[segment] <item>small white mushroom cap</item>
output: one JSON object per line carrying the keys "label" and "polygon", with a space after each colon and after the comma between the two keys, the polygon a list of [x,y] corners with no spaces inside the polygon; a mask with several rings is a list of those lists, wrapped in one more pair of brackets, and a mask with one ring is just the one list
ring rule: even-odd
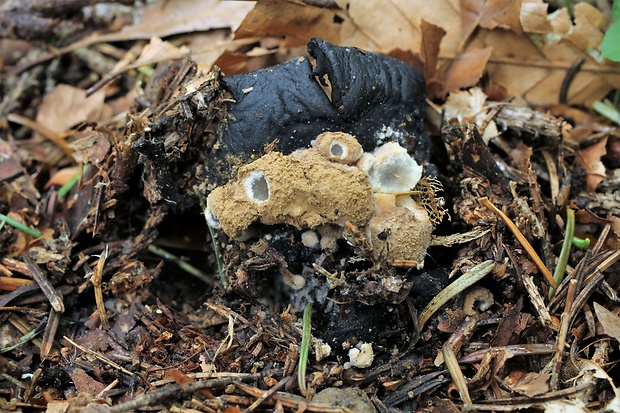
{"label": "small white mushroom cap", "polygon": [[368,174],[373,191],[377,193],[393,193],[406,192],[412,189],[418,182],[421,178],[423,169],[407,152],[405,148],[394,142],[389,142],[377,148],[372,154],[366,153],[361,157],[357,164],[360,169]]}
{"label": "small white mushroom cap", "polygon": [[367,343],[360,343],[354,348],[350,349],[348,354],[350,361],[349,360],[350,366],[361,368],[366,368],[371,366],[374,359],[374,354],[373,349],[371,344]]}

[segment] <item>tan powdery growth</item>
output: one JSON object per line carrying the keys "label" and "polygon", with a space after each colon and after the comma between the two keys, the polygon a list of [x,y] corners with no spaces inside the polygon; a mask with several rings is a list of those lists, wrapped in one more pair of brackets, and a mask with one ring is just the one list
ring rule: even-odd
{"label": "tan powdery growth", "polygon": [[[371,153],[364,153],[355,137],[341,132],[327,132],[319,136],[311,149],[299,150],[287,156],[277,152],[271,152],[240,169],[236,180],[214,190],[208,197],[206,215],[210,225],[221,229],[230,236],[238,239],[246,235],[248,227],[255,222],[271,225],[286,224],[302,229],[316,229],[320,235],[313,231],[305,231],[301,237],[305,245],[312,248],[329,248],[327,240],[332,239],[325,234],[326,224],[344,225],[348,221],[364,231],[376,255],[392,262],[399,260],[416,262],[418,267],[422,267],[433,228],[433,222],[424,206],[415,202],[410,195],[421,177],[422,169],[407,153],[405,149],[395,143],[387,143]],[[342,230],[336,230],[335,238],[342,237]]]}
{"label": "tan powdery growth", "polygon": [[238,238],[254,221],[269,225],[278,224],[288,224],[300,228],[313,228],[326,224],[344,224],[347,220],[361,226],[368,221],[374,212],[374,201],[367,176],[357,168],[333,162],[322,156],[314,149],[309,149],[286,156],[277,152],[268,153],[261,158],[239,169],[237,180],[215,190],[208,196],[207,216],[211,224],[219,227],[231,237]]}

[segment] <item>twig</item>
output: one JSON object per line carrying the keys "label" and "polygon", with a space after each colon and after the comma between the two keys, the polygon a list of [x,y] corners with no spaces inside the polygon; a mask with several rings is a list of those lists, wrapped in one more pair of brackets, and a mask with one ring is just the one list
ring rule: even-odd
{"label": "twig", "polygon": [[75,162],[73,156],[74,150],[71,148],[62,135],[55,132],[49,129],[43,125],[24,116],[13,113],[7,114],[7,120],[29,128],[38,133],[58,146],[67,156],[71,162]]}
{"label": "twig", "polygon": [[569,283],[567,297],[565,305],[565,310],[561,317],[560,327],[557,338],[555,348],[555,355],[553,361],[553,367],[551,372],[550,387],[553,391],[558,389],[560,369],[562,365],[562,361],[566,339],[568,333],[570,317],[570,312],[574,303],[575,295],[576,294],[577,280],[572,279]]}
{"label": "twig", "polygon": [[508,352],[514,356],[544,355],[554,353],[554,346],[550,344],[519,344],[515,345],[511,345],[479,350],[458,359],[460,364],[468,364],[480,362],[488,352],[496,352],[494,353]]}
{"label": "twig", "polygon": [[60,319],[60,313],[56,312],[53,308],[50,311],[49,317],[47,322],[42,341],[42,344],[40,352],[42,358],[46,359],[50,352],[52,348],[54,342],[54,338],[57,332]]}
{"label": "twig", "polygon": [[108,246],[106,245],[100,256],[94,269],[93,274],[91,278],[91,283],[93,284],[96,304],[100,319],[102,328],[108,331],[109,327],[108,320],[103,297],[102,286],[103,269],[107,258],[108,252]]}
{"label": "twig", "polygon": [[[302,397],[291,394],[281,392],[277,392],[271,396],[273,398],[280,401],[284,407],[302,409],[298,411],[305,411],[323,413],[346,413],[351,412],[350,409],[344,408],[337,408],[327,403],[322,403],[309,401]],[[261,397],[266,391],[253,387],[243,383],[235,383],[235,386],[241,390],[255,397]]]}
{"label": "twig", "polygon": [[479,203],[496,213],[505,223],[513,233],[517,239],[525,249],[530,257],[532,258],[539,269],[548,282],[553,288],[557,288],[557,284],[554,279],[551,273],[528,241],[518,228],[505,214],[489,201],[488,197],[484,197],[477,200]]}
{"label": "twig", "polygon": [[[476,317],[467,316],[463,322],[452,334],[448,340],[444,343],[444,347],[448,346],[453,349],[453,353],[458,353],[463,345],[468,341],[470,336],[473,332],[477,324]],[[444,361],[444,356],[442,351],[437,356],[434,362],[435,366],[439,367]]]}
{"label": "twig", "polygon": [[130,376],[134,376],[136,374],[119,365],[103,355],[96,352],[78,344],[66,336],[62,337],[71,344],[82,351],[90,354],[99,360],[124,373]]}
{"label": "twig", "polygon": [[579,56],[573,63],[567,72],[562,82],[559,94],[559,104],[567,104],[567,97],[569,88],[574,78],[578,73],[586,59],[582,56]]}
{"label": "twig", "polygon": [[112,406],[108,410],[109,413],[122,413],[127,412],[158,403],[164,399],[186,393],[192,393],[199,390],[217,387],[222,387],[234,383],[239,380],[248,381],[258,380],[263,377],[263,373],[257,373],[253,374],[248,374],[242,377],[235,377],[191,382],[180,385],[175,383],[148,393],[144,394],[124,403]]}
{"label": "twig", "polygon": [[[474,407],[477,410],[496,410],[488,408],[492,406],[494,407],[498,405],[511,407],[512,411],[517,410],[517,407],[522,408],[521,406],[528,407],[553,400],[562,399],[566,399],[570,396],[583,392],[586,392],[596,385],[594,382],[590,382],[557,391],[549,392],[541,395],[532,397],[528,396],[507,398],[503,399],[495,399],[489,400],[487,405],[484,400],[479,404],[475,404]],[[502,410],[498,408],[497,410]]]}
{"label": "twig", "polygon": [[262,404],[270,399],[275,393],[286,385],[290,380],[292,376],[287,376],[274,385],[253,403],[249,407],[245,409],[243,413],[250,413]]}
{"label": "twig", "polygon": [[459,365],[456,357],[452,348],[444,344],[443,350],[443,354],[446,367],[455,385],[464,404],[463,407],[463,411],[468,411],[472,410],[472,402],[467,385],[467,383]]}
{"label": "twig", "polygon": [[57,312],[62,314],[65,310],[62,295],[58,293],[36,263],[28,255],[24,255],[24,260],[27,265],[31,275],[35,280],[44,294],[48,299],[53,309]]}
{"label": "twig", "polygon": [[99,399],[105,396],[105,393],[111,390],[117,386],[118,386],[120,380],[116,379],[105,388],[97,395],[96,394],[95,399]]}
{"label": "twig", "polygon": [[555,201],[560,191],[560,185],[559,181],[558,172],[555,161],[547,150],[543,150],[542,153],[544,159],[549,173],[549,180],[551,192],[551,198]]}

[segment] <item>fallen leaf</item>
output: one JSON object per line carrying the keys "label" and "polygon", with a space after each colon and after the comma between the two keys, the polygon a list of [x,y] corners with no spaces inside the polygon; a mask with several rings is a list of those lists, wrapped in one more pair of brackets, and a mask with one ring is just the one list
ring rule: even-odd
{"label": "fallen leaf", "polygon": [[160,61],[177,59],[180,57],[189,53],[189,49],[183,46],[179,48],[173,45],[169,42],[165,41],[158,37],[151,37],[149,43],[144,47],[135,63],[145,63],[155,61]]}
{"label": "fallen leaf", "polygon": [[80,171],[80,167],[76,166],[64,168],[57,171],[53,174],[45,185],[43,189],[48,189],[52,186],[62,186],[68,182]]}
{"label": "fallen leaf", "polygon": [[135,23],[124,27],[118,32],[103,35],[97,34],[88,39],[96,40],[99,36],[98,42],[106,42],[139,39],[149,39],[153,37],[165,37],[178,34],[205,31],[214,29],[229,28],[234,31],[253,7],[255,2],[226,1],[214,0],[205,0],[198,2],[187,0],[170,1],[159,0],[147,3],[142,7],[136,9]]}
{"label": "fallen leaf", "polygon": [[447,71],[445,77],[446,78],[444,86],[443,94],[463,88],[473,86],[479,81],[483,74],[488,61],[492,53],[492,48],[485,48],[458,55],[454,58],[451,65]]}
{"label": "fallen leaf", "polygon": [[70,406],[70,402],[66,401],[61,401],[56,400],[49,402],[47,405],[46,413],[63,413],[67,412]]}
{"label": "fallen leaf", "polygon": [[598,319],[601,324],[604,333],[620,342],[620,317],[605,308],[598,303],[594,302],[594,308]]}
{"label": "fallen leaf", "polygon": [[69,146],[76,151],[72,154],[76,162],[87,164],[98,164],[107,159],[107,155],[111,146],[110,141],[104,133],[100,131],[87,129],[87,130],[76,131],[74,135],[76,140]]}
{"label": "fallen leaf", "polygon": [[478,128],[485,143],[489,142],[491,138],[498,136],[499,132],[496,124],[494,120],[487,121],[487,111],[485,106],[487,101],[487,96],[478,86],[467,90],[450,93],[445,103],[442,107],[445,119],[450,119],[455,118],[462,122],[475,123]]}
{"label": "fallen leaf", "polygon": [[[274,37],[283,38],[282,47],[305,46],[310,38],[319,36],[325,40],[340,38],[339,31],[342,25],[333,23],[337,15],[335,11],[328,9],[309,6],[301,2],[294,2],[279,0],[263,0],[256,3],[255,7],[249,12],[235,33],[235,39]],[[354,37],[354,27],[349,34]]]}
{"label": "fallen leaf", "polygon": [[582,165],[586,172],[586,186],[588,191],[593,192],[595,191],[597,186],[606,178],[606,169],[601,159],[606,153],[607,136],[596,143],[578,151],[578,162]]}
{"label": "fallen leaf", "polygon": [[15,148],[3,139],[0,139],[0,182],[13,178],[25,172],[17,156]]}
{"label": "fallen leaf", "polygon": [[54,132],[61,133],[82,122],[91,121],[96,121],[104,117],[104,105],[105,91],[101,90],[86,98],[86,91],[64,84],[59,84],[44,99],[37,114],[36,121]]}
{"label": "fallen leaf", "polygon": [[[432,80],[445,78],[443,93],[476,84],[485,70],[490,83],[506,89],[506,95],[520,97],[532,104],[553,104],[559,102],[560,90],[569,70],[577,59],[584,59],[584,63],[572,80],[567,92],[568,102],[572,104],[588,104],[620,86],[620,64],[600,60],[598,51],[605,23],[604,14],[582,2],[574,7],[575,19],[571,20],[565,8],[549,14],[543,0],[516,0],[470,1],[445,0],[430,2],[419,0],[393,0],[382,5],[381,13],[377,13],[375,3],[361,0],[336,0],[342,10],[324,9],[284,0],[259,1],[234,35],[238,38],[260,38],[274,36],[284,38],[281,47],[302,46],[309,38],[317,36],[336,44],[348,45],[389,54],[393,50],[409,51],[420,58],[424,55],[428,56],[422,20],[445,30],[441,43],[438,68]],[[238,56],[237,67],[243,67]]]}
{"label": "fallen leaf", "polygon": [[421,50],[420,55],[421,59],[424,64],[424,73],[427,83],[438,80],[437,77],[437,67],[440,48],[440,44],[446,33],[444,29],[425,20],[422,20],[420,26],[422,33]]}
{"label": "fallen leaf", "polygon": [[522,34],[523,30],[520,18],[521,0],[464,0],[461,4],[464,10],[468,10],[467,17],[469,21],[467,25],[468,29],[464,32],[468,36],[471,32],[478,25],[483,28],[490,29],[501,28],[511,30],[518,34]]}
{"label": "fallen leaf", "polygon": [[533,397],[549,392],[549,386],[548,382],[551,377],[551,374],[535,373],[527,373],[516,385],[512,387],[512,390],[516,392],[524,395],[529,397]]}
{"label": "fallen leaf", "polygon": [[535,0],[524,0],[521,7],[520,18],[522,25],[524,31],[528,33],[537,33],[542,34],[550,32],[552,28],[551,24],[548,18],[548,4]]}
{"label": "fallen leaf", "polygon": [[95,396],[102,392],[106,387],[105,385],[89,376],[85,371],[78,367],[71,367],[66,369],[74,385],[79,393],[87,393],[93,396]]}

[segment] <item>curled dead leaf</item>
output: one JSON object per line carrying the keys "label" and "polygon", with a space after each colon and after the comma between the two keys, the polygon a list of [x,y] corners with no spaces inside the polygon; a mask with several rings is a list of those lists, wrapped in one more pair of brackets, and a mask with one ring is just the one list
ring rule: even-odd
{"label": "curled dead leaf", "polygon": [[586,172],[586,182],[587,190],[591,192],[595,191],[597,186],[606,178],[606,169],[601,159],[606,153],[607,136],[605,137],[596,143],[578,151],[578,161],[584,168]]}

